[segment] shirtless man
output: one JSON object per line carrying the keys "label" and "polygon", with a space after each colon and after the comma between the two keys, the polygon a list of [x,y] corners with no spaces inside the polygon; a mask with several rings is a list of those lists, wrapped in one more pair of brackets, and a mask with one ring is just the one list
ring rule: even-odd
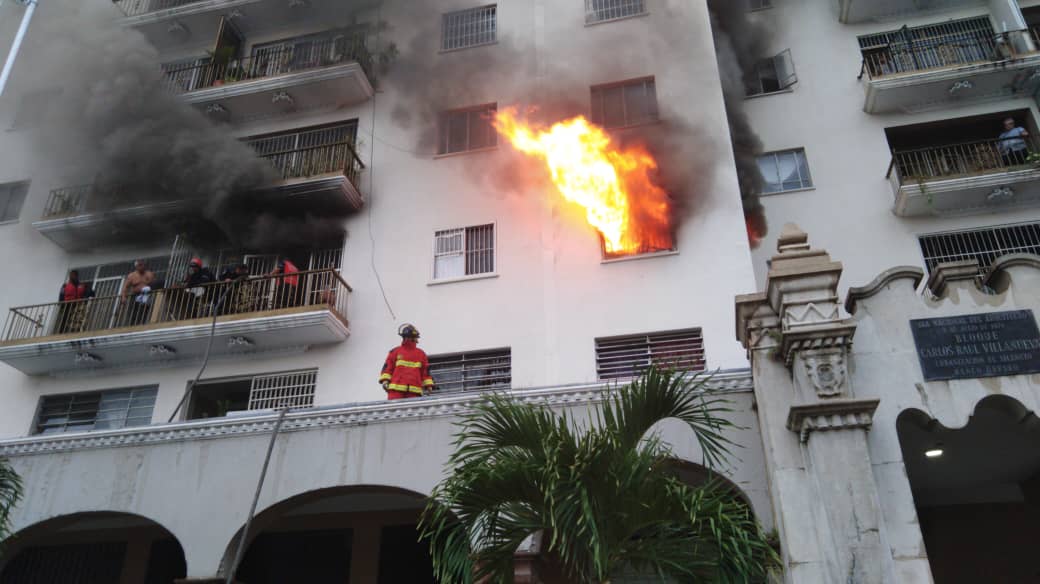
{"label": "shirtless man", "polygon": [[126,325],[140,324],[147,315],[148,300],[147,293],[151,291],[150,287],[155,278],[154,272],[149,269],[143,260],[135,260],[134,271],[130,272],[126,278],[122,289],[120,302],[125,305],[129,295],[134,297],[132,305],[126,309]]}

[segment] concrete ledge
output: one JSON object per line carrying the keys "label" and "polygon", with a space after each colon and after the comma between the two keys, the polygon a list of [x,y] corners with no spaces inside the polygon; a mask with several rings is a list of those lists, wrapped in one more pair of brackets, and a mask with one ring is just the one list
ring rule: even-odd
{"label": "concrete ledge", "polygon": [[927,282],[926,286],[934,296],[940,298],[945,294],[947,285],[952,282],[963,281],[971,281],[977,288],[979,284],[980,265],[977,259],[972,259],[942,263],[934,268]]}
{"label": "concrete ledge", "polygon": [[869,429],[872,423],[872,418],[881,400],[875,398],[860,400],[833,400],[810,404],[796,405],[790,408],[786,424],[788,429],[799,434],[801,443],[807,442],[810,434],[815,431],[829,431],[847,429]]}
{"label": "concrete ledge", "polygon": [[846,311],[850,314],[854,314],[856,309],[856,303],[860,300],[874,296],[891,283],[903,279],[912,279],[912,287],[916,288],[924,276],[924,272],[921,268],[914,266],[897,266],[882,272],[866,285],[858,287],[850,287],[844,304]]}

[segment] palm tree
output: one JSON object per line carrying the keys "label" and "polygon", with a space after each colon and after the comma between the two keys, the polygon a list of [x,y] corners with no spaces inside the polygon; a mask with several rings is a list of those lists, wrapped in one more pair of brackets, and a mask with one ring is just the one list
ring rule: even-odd
{"label": "palm tree", "polygon": [[0,556],[2,556],[3,543],[10,535],[9,529],[10,525],[9,521],[11,512],[22,497],[22,484],[21,479],[10,466],[6,459],[0,458]]}
{"label": "palm tree", "polygon": [[735,426],[722,416],[730,410],[728,402],[706,387],[707,377],[651,368],[638,379],[612,392],[585,422],[540,406],[520,404],[500,395],[490,396],[463,419],[451,461],[452,472],[432,493],[420,523],[421,537],[430,542],[436,579],[444,583],[512,582],[514,552],[529,535],[541,532],[544,553],[571,582],[605,583],[625,573],[651,574],[663,580],[720,583],[765,583],[768,572],[778,565],[778,557],[745,502],[719,479],[700,485],[685,484],[675,475],[673,454],[651,428],[663,419],[676,418],[692,429],[709,470],[726,461],[733,444],[723,433]]}

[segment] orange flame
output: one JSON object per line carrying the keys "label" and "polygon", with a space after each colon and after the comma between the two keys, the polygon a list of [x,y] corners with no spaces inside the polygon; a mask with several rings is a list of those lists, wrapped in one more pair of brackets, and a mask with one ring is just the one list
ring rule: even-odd
{"label": "orange flame", "polygon": [[547,130],[533,126],[519,119],[515,108],[506,108],[496,113],[493,125],[519,151],[538,157],[546,163],[552,182],[565,199],[585,208],[587,222],[598,230],[602,236],[605,251],[610,255],[624,255],[673,249],[670,200],[666,192],[653,181],[652,174],[657,170],[657,162],[643,146],[620,148],[612,145],[610,136],[602,129],[580,116],[554,124]]}

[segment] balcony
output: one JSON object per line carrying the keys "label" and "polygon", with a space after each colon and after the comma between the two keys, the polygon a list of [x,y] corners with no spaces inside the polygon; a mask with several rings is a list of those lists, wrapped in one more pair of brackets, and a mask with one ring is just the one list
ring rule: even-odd
{"label": "balcony", "polygon": [[[157,290],[143,298],[98,297],[84,300],[23,306],[10,309],[0,339],[0,360],[28,375],[66,375],[101,370],[153,367],[173,362],[194,362],[202,358],[213,334],[210,356],[216,358],[304,350],[312,346],[342,342],[349,334],[347,311],[350,287],[335,270],[325,269],[299,272],[296,287],[273,276],[254,277],[232,284],[216,283],[190,289],[174,288]],[[216,304],[216,314],[210,311],[211,304]]]}
{"label": "balcony", "polygon": [[859,75],[865,86],[864,112],[871,113],[914,112],[981,100],[1032,94],[1039,80],[1034,70],[1040,63],[1040,54],[1037,50],[1036,29],[994,34],[987,17],[921,27],[910,28],[859,37],[863,59]]}
{"label": "balcony", "polygon": [[[1026,160],[1027,154],[1014,154],[1002,155],[1000,140],[988,139],[894,152],[887,176],[891,183],[895,197],[893,212],[900,217],[959,215],[993,212],[1010,208],[1040,204],[1040,165]],[[1027,138],[1028,151],[1040,153],[1040,141],[1034,138]]]}
{"label": "balcony", "polygon": [[843,24],[854,24],[880,21],[927,11],[946,10],[961,7],[976,6],[984,4],[981,0],[835,0],[837,5],[839,22]]}
{"label": "balcony", "polygon": [[[260,157],[270,161],[276,172],[276,180],[255,193],[258,208],[291,199],[294,206],[321,212],[328,210],[359,210],[364,201],[357,186],[364,166],[354,147],[355,123],[349,122],[329,126],[259,137],[247,140]],[[126,192],[111,192],[113,188],[89,184],[56,189],[51,192],[40,220],[33,223],[34,228],[67,251],[79,251],[117,242],[142,244],[166,238],[171,234],[161,229],[140,229],[141,222],[146,221],[151,225],[169,225],[173,231],[182,220],[197,218],[203,206],[200,201],[178,200],[104,208],[113,200],[146,200],[151,198]]]}
{"label": "balcony", "polygon": [[201,58],[167,64],[163,67],[166,85],[172,91],[181,93],[186,101],[222,121],[239,122],[299,111],[346,107],[369,99],[375,93],[369,79],[372,68],[372,59],[362,35],[331,32],[254,48],[252,54],[244,58]]}
{"label": "balcony", "polygon": [[305,28],[321,23],[337,21],[342,14],[342,5],[335,0],[114,0],[124,15],[121,24],[139,30],[152,44],[162,51],[178,46],[208,44],[217,36],[223,23],[230,22],[242,33],[248,34],[260,31],[263,27],[290,26]]}

